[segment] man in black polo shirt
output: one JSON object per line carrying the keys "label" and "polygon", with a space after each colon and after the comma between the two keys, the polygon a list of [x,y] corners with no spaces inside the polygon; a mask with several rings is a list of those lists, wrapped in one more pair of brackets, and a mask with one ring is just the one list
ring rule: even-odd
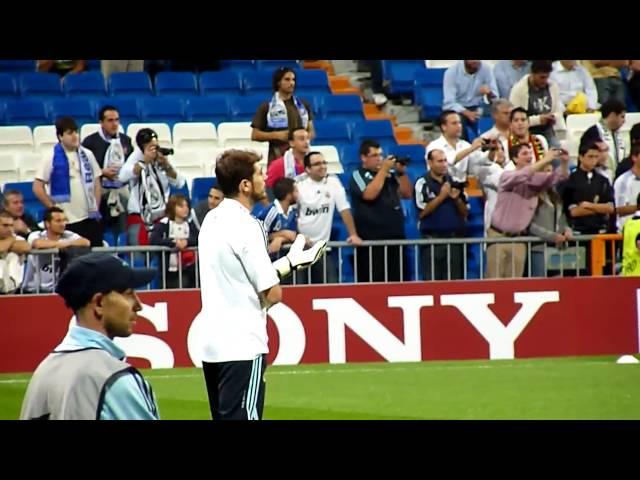
{"label": "man in black polo shirt", "polygon": [[[613,190],[611,185],[606,177],[596,172],[595,169],[601,157],[601,152],[596,142],[581,143],[579,150],[579,166],[570,176],[563,188],[562,195],[564,208],[574,235],[586,235],[602,233],[606,233],[608,225],[608,215],[615,213]],[[590,275],[590,241],[578,243],[586,248],[586,273]]]}
{"label": "man in black polo shirt", "polygon": [[250,140],[269,143],[268,163],[277,158],[282,157],[289,148],[289,131],[300,128],[306,129],[309,134],[309,140],[313,140],[315,133],[313,125],[313,113],[308,101],[300,99],[294,95],[296,81],[295,72],[290,68],[278,68],[274,73],[272,86],[274,93],[272,98],[260,104],[251,123],[252,131]]}
{"label": "man in black polo shirt", "polygon": [[[420,230],[423,238],[457,238],[464,237],[466,220],[468,213],[468,208],[462,185],[457,185],[447,173],[448,167],[446,156],[442,150],[436,149],[429,152],[427,156],[429,172],[415,182],[415,200],[418,211]],[[464,278],[463,252],[464,244],[451,244],[449,245],[425,245],[421,248],[425,280],[436,280],[459,279]]]}
{"label": "man in black polo shirt", "polygon": [[[404,219],[400,198],[411,198],[412,187],[402,164],[395,162],[395,158],[390,156],[383,160],[382,150],[378,142],[371,140],[363,140],[359,151],[363,167],[353,172],[349,185],[356,228],[359,236],[364,240],[396,240],[405,238]],[[386,261],[387,269],[385,273],[385,246],[377,247],[362,247],[356,250],[357,271],[356,282],[379,281],[397,281],[401,280],[400,265],[400,246],[386,246]],[[407,265],[403,258],[402,267]],[[371,268],[369,259],[371,249]]]}
{"label": "man in black polo shirt", "polygon": [[115,107],[107,105],[99,110],[100,130],[86,137],[82,143],[84,147],[92,151],[98,164],[102,170],[102,197],[100,207],[100,211],[103,220],[104,230],[112,230],[116,236],[126,230],[126,210],[129,193],[129,187],[118,180],[118,174],[120,169],[133,150],[131,139],[123,133],[119,133],[120,121],[119,112]]}

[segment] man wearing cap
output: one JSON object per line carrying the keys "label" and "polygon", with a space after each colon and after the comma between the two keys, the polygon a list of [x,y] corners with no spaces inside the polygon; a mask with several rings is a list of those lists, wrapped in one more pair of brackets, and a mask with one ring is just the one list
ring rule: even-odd
{"label": "man wearing cap", "polygon": [[125,352],[114,343],[113,338],[131,336],[137,315],[142,308],[140,301],[134,289],[148,284],[157,273],[155,269],[132,269],[116,257],[100,253],[91,253],[73,261],[61,277],[55,291],[64,299],[66,306],[74,311],[78,323],[70,327],[64,339],[37,368],[29,382],[19,419],[92,420],[159,419],[158,409],[152,389],[140,372],[125,361]]}

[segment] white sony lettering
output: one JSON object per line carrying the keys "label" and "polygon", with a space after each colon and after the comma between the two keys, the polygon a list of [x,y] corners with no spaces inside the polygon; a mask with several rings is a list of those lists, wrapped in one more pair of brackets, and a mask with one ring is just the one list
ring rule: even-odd
{"label": "white sony lettering", "polygon": [[277,354],[273,362],[274,365],[295,365],[299,364],[303,356],[306,346],[306,334],[302,322],[296,313],[290,308],[281,302],[268,309],[268,314],[273,321],[277,329],[279,338],[279,346]]}
{"label": "white sony lettering", "polygon": [[313,299],[313,310],[326,310],[328,318],[329,363],[346,363],[346,326],[351,329],[389,362],[421,361],[420,308],[433,305],[433,295],[417,296],[389,297],[388,306],[402,308],[403,312],[404,343],[394,335],[356,301],[350,298],[318,299]]}
{"label": "white sony lettering", "polygon": [[514,359],[514,342],[533,318],[542,305],[546,303],[559,301],[559,291],[540,291],[536,292],[514,292],[514,302],[523,304],[519,310],[506,327],[487,306],[495,303],[495,294],[466,294],[442,295],[440,300],[441,306],[455,306],[485,339],[489,344],[491,359]]}
{"label": "white sony lettering", "polygon": [[[124,350],[127,357],[139,358],[147,360],[151,363],[151,368],[173,368],[175,363],[173,353],[171,347],[162,339],[149,335],[135,333],[128,337],[119,337],[114,339],[115,344]],[[158,332],[164,332],[168,331],[167,302],[157,303],[153,306],[142,304],[142,309],[139,313],[140,316],[149,320]],[[76,325],[76,319],[74,315],[69,323],[72,326]]]}

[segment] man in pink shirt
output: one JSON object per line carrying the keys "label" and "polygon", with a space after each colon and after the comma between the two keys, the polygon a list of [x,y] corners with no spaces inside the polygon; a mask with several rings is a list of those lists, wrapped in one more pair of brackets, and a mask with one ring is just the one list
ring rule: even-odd
{"label": "man in pink shirt", "polygon": [[290,149],[286,151],[283,156],[275,159],[269,164],[267,171],[267,178],[266,183],[269,188],[272,188],[276,181],[282,178],[293,178],[298,175],[304,173],[305,169],[303,161],[305,154],[310,150],[310,139],[309,134],[305,128],[296,128],[289,132],[289,143]]}
{"label": "man in pink shirt", "polygon": [[[560,181],[568,178],[568,167],[569,157],[567,152],[557,149],[548,150],[542,159],[532,164],[533,152],[529,144],[519,144],[512,147],[509,153],[516,166],[515,170],[505,171],[501,175],[498,190],[498,196],[488,232],[488,237],[516,237],[525,235],[537,208],[540,193],[550,189]],[[487,249],[487,278],[507,278],[522,277],[526,258],[526,243],[492,243]],[[554,172],[541,172],[548,164],[555,164]]]}

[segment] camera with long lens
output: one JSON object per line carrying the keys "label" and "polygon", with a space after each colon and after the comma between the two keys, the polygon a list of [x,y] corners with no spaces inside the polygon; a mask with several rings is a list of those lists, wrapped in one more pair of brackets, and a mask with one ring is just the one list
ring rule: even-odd
{"label": "camera with long lens", "polygon": [[157,152],[161,153],[162,155],[167,156],[174,155],[174,150],[173,148],[157,147]]}
{"label": "camera with long lens", "polygon": [[398,163],[404,166],[406,166],[410,163],[411,159],[408,157],[402,157],[392,156],[394,160],[395,163]]}
{"label": "camera with long lens", "polygon": [[484,152],[491,150],[495,150],[497,148],[497,144],[496,140],[488,139],[483,137],[482,142],[481,151]]}

